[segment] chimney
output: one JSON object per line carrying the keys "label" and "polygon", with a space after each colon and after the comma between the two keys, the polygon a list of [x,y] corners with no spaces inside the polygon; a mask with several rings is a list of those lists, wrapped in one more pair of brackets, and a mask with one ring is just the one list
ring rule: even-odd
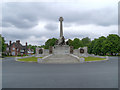
{"label": "chimney", "polygon": [[26,56],[28,53],[27,42],[26,43]]}
{"label": "chimney", "polygon": [[20,40],[16,40],[16,43],[19,44],[20,44]]}
{"label": "chimney", "polygon": [[11,43],[11,39],[9,42],[9,45],[11,45],[12,41]]}
{"label": "chimney", "polygon": [[26,48],[27,46],[27,41],[26,43]]}

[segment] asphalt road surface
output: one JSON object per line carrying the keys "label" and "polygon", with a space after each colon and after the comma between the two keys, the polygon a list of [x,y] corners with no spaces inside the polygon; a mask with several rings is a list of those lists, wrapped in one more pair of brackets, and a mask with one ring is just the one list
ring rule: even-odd
{"label": "asphalt road surface", "polygon": [[118,88],[118,57],[111,57],[110,56],[109,61],[96,62],[92,63],[74,64],[48,64],[30,63],[26,63],[16,62],[14,58],[7,58],[3,59],[2,68],[2,87],[5,88]]}

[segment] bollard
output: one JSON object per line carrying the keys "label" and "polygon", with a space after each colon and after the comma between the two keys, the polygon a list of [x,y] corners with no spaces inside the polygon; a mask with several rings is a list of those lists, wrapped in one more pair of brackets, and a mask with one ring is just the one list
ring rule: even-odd
{"label": "bollard", "polygon": [[80,63],[83,63],[85,60],[85,58],[80,58]]}
{"label": "bollard", "polygon": [[39,63],[43,62],[42,61],[42,58],[38,58],[37,61]]}
{"label": "bollard", "polygon": [[106,60],[109,60],[109,58],[110,57],[106,56]]}

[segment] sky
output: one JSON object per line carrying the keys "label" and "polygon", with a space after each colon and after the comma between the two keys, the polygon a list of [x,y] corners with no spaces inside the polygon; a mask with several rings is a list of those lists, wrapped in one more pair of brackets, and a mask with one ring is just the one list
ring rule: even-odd
{"label": "sky", "polygon": [[31,1],[23,2],[9,2],[6,0],[6,2],[2,2],[2,19],[0,16],[0,20],[2,20],[2,23],[0,23],[0,28],[2,28],[2,32],[0,32],[7,42],[9,42],[9,40],[16,41],[16,40],[20,40],[22,44],[25,44],[25,42],[28,42],[28,44],[37,45],[43,45],[47,39],[52,38],[59,38],[60,29],[59,25],[60,27],[59,17],[63,17],[64,18],[63,25],[63,34],[66,40],[69,39],[79,38],[80,39],[87,37],[91,38],[93,40],[94,38],[98,38],[101,36],[107,36],[110,34],[118,34],[118,0],[80,0],[72,1],[74,0],[56,1],[52,0],[51,2],[49,1],[39,1],[35,2]]}

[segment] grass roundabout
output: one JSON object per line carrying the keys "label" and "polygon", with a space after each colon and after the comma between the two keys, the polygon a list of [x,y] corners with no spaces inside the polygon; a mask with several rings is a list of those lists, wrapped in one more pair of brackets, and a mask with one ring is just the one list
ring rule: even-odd
{"label": "grass roundabout", "polygon": [[27,58],[23,58],[16,60],[18,61],[31,62],[37,62],[37,59],[39,58],[43,58],[41,57],[29,57]]}
{"label": "grass roundabout", "polygon": [[84,57],[85,59],[85,61],[97,61],[106,60],[106,58],[93,57]]}
{"label": "grass roundabout", "polygon": [[[27,58],[22,58],[17,60],[17,61],[28,62],[37,62],[37,59],[39,58],[43,58],[41,57],[29,57]],[[85,58],[86,63],[88,61],[99,61],[106,60],[106,58],[93,57],[82,57]],[[80,58],[82,58],[81,56]]]}

